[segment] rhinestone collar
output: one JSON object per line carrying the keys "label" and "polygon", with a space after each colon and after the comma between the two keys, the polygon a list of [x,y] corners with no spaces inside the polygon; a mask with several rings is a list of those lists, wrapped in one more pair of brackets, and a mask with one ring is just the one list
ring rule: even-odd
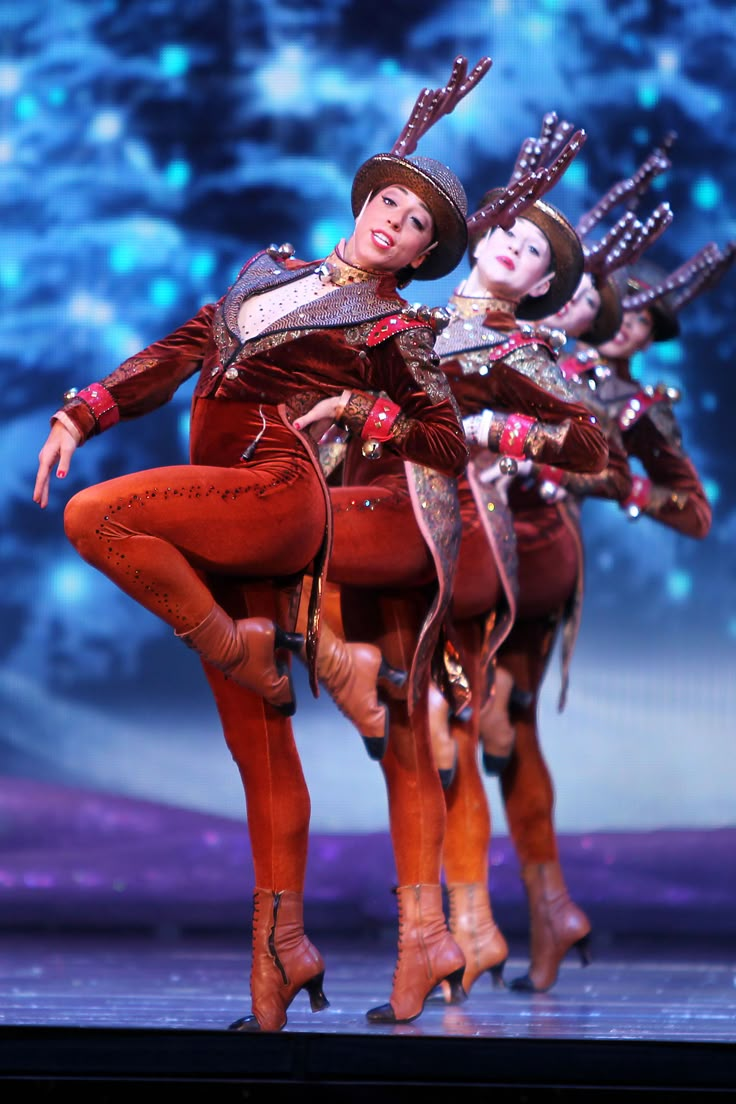
{"label": "rhinestone collar", "polygon": [[323,284],[332,284],[339,287],[354,283],[358,283],[385,277],[387,273],[368,270],[349,264],[342,256],[340,250],[345,245],[344,238],[323,262],[314,270]]}
{"label": "rhinestone collar", "polygon": [[450,306],[460,317],[467,319],[479,316],[484,316],[490,311],[496,311],[508,314],[515,315],[517,304],[513,301],[500,299],[493,297],[484,297],[466,296],[454,293],[450,298]]}

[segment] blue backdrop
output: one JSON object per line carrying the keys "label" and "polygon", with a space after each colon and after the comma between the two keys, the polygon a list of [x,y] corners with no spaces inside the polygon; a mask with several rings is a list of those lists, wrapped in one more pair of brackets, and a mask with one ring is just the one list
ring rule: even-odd
{"label": "blue backdrop", "polygon": [[[53,484],[51,506],[43,513],[30,501],[38,454],[63,390],[97,380],[150,341],[164,335],[223,292],[244,260],[271,242],[292,241],[305,260],[323,255],[351,226],[349,196],[353,172],[370,154],[391,148],[421,87],[443,85],[456,54],[493,56],[494,66],[477,91],[423,140],[419,152],[445,160],[463,177],[472,206],[489,187],[507,181],[520,144],[551,110],[588,133],[585,149],[550,198],[575,221],[612,183],[631,172],[668,130],[677,132],[672,170],[657,180],[650,205],[668,199],[676,218],[652,255],[670,270],[707,242],[736,238],[732,127],[736,112],[736,30],[731,3],[627,0],[405,0],[381,7],[363,0],[186,0],[15,1],[0,13],[0,356],[3,361],[0,634],[0,775],[96,789],[240,818],[242,793],[197,661],[166,628],[78,559],[62,534],[63,505],[77,488],[127,471],[186,460],[190,389],[185,386],[165,409],[95,439],[77,453],[69,480]],[[543,735],[558,787],[558,825],[563,831],[733,825],[736,608],[733,550],[736,537],[734,331],[736,280],[733,276],[683,310],[681,339],[653,349],[637,367],[645,382],[665,381],[683,389],[678,411],[688,449],[714,502],[714,527],[705,542],[692,542],[644,519],[632,524],[611,503],[585,505],[587,599],[567,709],[557,714],[557,667],[550,668],[542,710]],[[313,798],[315,829],[378,831],[387,827],[383,779],[356,736],[324,695],[314,702],[301,672],[295,728]],[[442,305],[464,270],[450,278],[409,287],[408,297]],[[489,779],[499,832],[504,817]]]}

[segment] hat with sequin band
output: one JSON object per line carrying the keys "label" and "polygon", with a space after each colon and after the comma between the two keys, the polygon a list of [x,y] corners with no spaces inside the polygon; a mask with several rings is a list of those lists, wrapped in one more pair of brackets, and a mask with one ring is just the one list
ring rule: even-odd
{"label": "hat with sequin band", "polygon": [[[545,235],[550,246],[552,276],[549,289],[539,297],[527,296],[520,301],[517,313],[519,318],[534,321],[556,313],[574,294],[583,272],[584,260],[582,244],[574,228],[559,210],[543,200],[538,200],[525,208],[519,217],[530,221]],[[475,264],[475,251],[484,234],[471,231],[469,237],[469,252],[471,264]],[[496,188],[486,193],[481,201],[481,208],[491,204],[496,197],[505,193],[505,188]]]}
{"label": "hat with sequin band", "polygon": [[[665,269],[647,260],[642,260],[622,270],[623,280],[623,299],[624,309],[648,309],[652,316],[653,322],[652,341],[663,342],[676,338],[680,333],[680,323],[669,294],[665,289],[667,274]],[[639,297],[643,298],[638,307],[634,304]]]}
{"label": "hat with sequin band", "polygon": [[682,308],[703,292],[713,289],[732,266],[736,258],[736,242],[731,241],[722,249],[714,242],[709,242],[669,274],[660,266],[641,260],[624,270],[625,292],[622,303],[624,311],[650,310],[654,322],[652,337],[656,343],[677,337],[680,332],[678,315]]}
{"label": "hat with sequin band", "polygon": [[458,177],[446,166],[440,162],[427,157],[405,158],[389,152],[373,156],[359,168],[354,179],[351,198],[353,214],[357,217],[369,197],[392,185],[404,187],[414,193],[429,209],[434,223],[433,238],[436,243],[420,266],[412,272],[415,279],[437,279],[450,273],[462,259],[467,243],[467,201],[464,189]]}
{"label": "hat with sequin band", "polygon": [[361,165],[354,178],[351,198],[353,214],[357,217],[368,199],[377,192],[392,185],[402,186],[414,193],[430,210],[434,224],[434,244],[420,266],[405,273],[405,283],[411,278],[429,280],[445,276],[457,266],[467,246],[467,201],[464,188],[457,176],[444,164],[431,158],[408,156],[415,151],[418,141],[440,118],[451,113],[460,101],[475,87],[492,65],[490,57],[483,57],[468,75],[466,58],[460,56],[455,59],[448,83],[440,89],[425,88],[419,95],[407,122],[390,151],[374,155]]}
{"label": "hat with sequin band", "polygon": [[595,318],[587,330],[579,335],[579,340],[587,344],[598,346],[613,338],[619,329],[623,318],[622,296],[620,291],[612,277],[608,276],[600,278],[593,275],[593,283],[600,297],[600,305]]}

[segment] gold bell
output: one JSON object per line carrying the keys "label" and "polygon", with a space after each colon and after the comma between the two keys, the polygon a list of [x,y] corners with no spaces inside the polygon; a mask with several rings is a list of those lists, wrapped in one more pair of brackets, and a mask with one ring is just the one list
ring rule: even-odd
{"label": "gold bell", "polygon": [[382,454],[382,443],[374,439],[368,439],[362,443],[361,451],[364,457],[371,460],[379,459]]}

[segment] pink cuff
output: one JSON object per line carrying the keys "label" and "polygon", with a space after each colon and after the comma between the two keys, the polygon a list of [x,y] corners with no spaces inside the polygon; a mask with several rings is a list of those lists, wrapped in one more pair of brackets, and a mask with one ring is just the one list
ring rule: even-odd
{"label": "pink cuff", "polygon": [[400,407],[389,400],[381,398],[376,401],[370,411],[363,426],[361,434],[361,439],[382,442],[390,440],[392,427],[400,411]]}
{"label": "pink cuff", "polygon": [[97,423],[98,431],[102,432],[116,424],[120,419],[119,407],[107,389],[101,383],[93,383],[78,392],[75,398],[83,400],[91,410]]}
{"label": "pink cuff", "polygon": [[632,489],[630,494],[622,504],[623,509],[632,512],[640,512],[645,509],[649,503],[651,496],[651,481],[645,478],[635,476],[632,481]]}
{"label": "pink cuff", "polygon": [[511,456],[518,459],[525,458],[524,445],[532,427],[535,423],[535,419],[519,414],[511,414],[507,418],[499,443],[499,451],[504,455]]}

